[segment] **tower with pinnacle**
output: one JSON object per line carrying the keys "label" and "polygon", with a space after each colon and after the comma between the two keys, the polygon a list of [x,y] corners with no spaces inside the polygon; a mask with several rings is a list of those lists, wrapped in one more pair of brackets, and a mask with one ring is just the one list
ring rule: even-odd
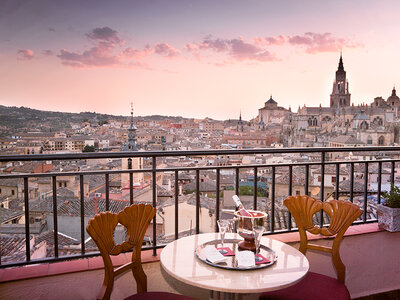
{"label": "tower with pinnacle", "polygon": [[[131,110],[130,125],[128,129],[128,139],[127,143],[123,147],[122,151],[138,151],[136,143],[136,132],[137,128],[134,126],[133,119],[133,104],[131,101]],[[122,158],[122,169],[132,169],[136,170],[139,169],[143,169],[143,157],[133,157],[131,158]],[[130,181],[128,173],[121,173],[121,186],[123,190],[129,190]],[[144,178],[143,173],[133,173],[133,182],[132,182],[134,186],[140,186],[144,182]]]}
{"label": "tower with pinnacle", "polygon": [[244,130],[244,122],[242,121],[241,110],[240,112],[239,119],[237,125],[237,131],[239,132],[243,132]]}
{"label": "tower with pinnacle", "polygon": [[350,106],[351,105],[350,101],[349,84],[346,78],[346,72],[344,69],[342,55],[341,53],[339,62],[338,69],[336,72],[335,80],[334,80],[332,93],[330,96],[330,107],[334,108]]}
{"label": "tower with pinnacle", "polygon": [[137,130],[133,123],[133,102],[131,102],[131,111],[130,126],[128,129],[128,141],[123,150],[124,151],[138,151],[136,144],[136,130]]}

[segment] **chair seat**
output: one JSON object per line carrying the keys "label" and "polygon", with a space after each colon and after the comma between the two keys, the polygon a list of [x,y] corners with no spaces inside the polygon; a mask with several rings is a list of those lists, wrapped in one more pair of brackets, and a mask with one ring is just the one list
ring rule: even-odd
{"label": "chair seat", "polygon": [[345,285],[341,283],[335,278],[312,272],[308,272],[304,279],[298,283],[285,289],[264,293],[260,296],[259,300],[275,299],[296,300],[341,300],[343,299],[350,300],[350,295]]}
{"label": "chair seat", "polygon": [[172,293],[164,292],[141,292],[143,293],[134,294],[124,299],[127,300],[152,300],[156,299],[169,300],[195,300],[197,299],[193,298],[182,295]]}

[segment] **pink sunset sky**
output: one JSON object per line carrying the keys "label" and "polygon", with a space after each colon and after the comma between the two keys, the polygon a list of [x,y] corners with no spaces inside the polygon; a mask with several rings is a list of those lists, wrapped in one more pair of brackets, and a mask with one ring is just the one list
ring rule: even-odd
{"label": "pink sunset sky", "polygon": [[28,107],[47,110],[73,112],[89,111],[128,116],[130,109],[130,101],[134,101],[135,115],[157,114],[200,118],[209,117],[217,119],[238,118],[240,110],[244,119],[254,118],[271,94],[279,105],[297,111],[298,106],[328,106],[333,81],[341,50],[354,104],[369,103],[377,96],[389,97],[393,86],[400,87],[400,50],[398,16],[400,1],[343,1],[245,1],[241,0],[207,1],[116,1],[0,0],[0,105]]}

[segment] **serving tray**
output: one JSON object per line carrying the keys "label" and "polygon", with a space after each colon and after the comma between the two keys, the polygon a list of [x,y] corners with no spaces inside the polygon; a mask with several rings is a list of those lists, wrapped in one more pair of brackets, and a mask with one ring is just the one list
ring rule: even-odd
{"label": "serving tray", "polygon": [[[217,247],[221,247],[221,240],[213,240],[202,244],[196,248],[195,252],[196,256],[202,261],[212,266],[225,269],[236,270],[250,270],[259,269],[263,268],[268,267],[274,264],[278,258],[274,251],[268,247],[261,244],[260,249],[260,254],[271,262],[261,264],[257,264],[252,267],[239,267],[235,258],[235,256],[226,256],[226,261],[218,263],[213,263],[207,260],[204,253],[204,248],[208,245],[213,245]],[[238,243],[243,240],[239,239],[224,239],[224,247],[228,247],[236,254],[238,250]]]}

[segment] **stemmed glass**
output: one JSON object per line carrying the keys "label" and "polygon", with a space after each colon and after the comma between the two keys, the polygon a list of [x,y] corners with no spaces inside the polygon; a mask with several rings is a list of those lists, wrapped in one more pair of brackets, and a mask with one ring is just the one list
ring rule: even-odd
{"label": "stemmed glass", "polygon": [[256,262],[262,261],[263,260],[261,257],[257,256],[259,253],[260,252],[261,240],[262,237],[264,232],[265,232],[264,221],[263,219],[258,219],[258,220],[253,218],[252,221],[252,229],[254,237],[254,241],[256,249],[256,253],[255,251],[256,257],[255,256]]}
{"label": "stemmed glass", "polygon": [[[230,232],[232,224],[231,220],[221,219],[223,220],[217,220],[217,222],[219,230],[222,248],[224,247],[224,242],[225,234],[226,232]],[[227,251],[221,248],[220,253],[223,254],[227,253]]]}

